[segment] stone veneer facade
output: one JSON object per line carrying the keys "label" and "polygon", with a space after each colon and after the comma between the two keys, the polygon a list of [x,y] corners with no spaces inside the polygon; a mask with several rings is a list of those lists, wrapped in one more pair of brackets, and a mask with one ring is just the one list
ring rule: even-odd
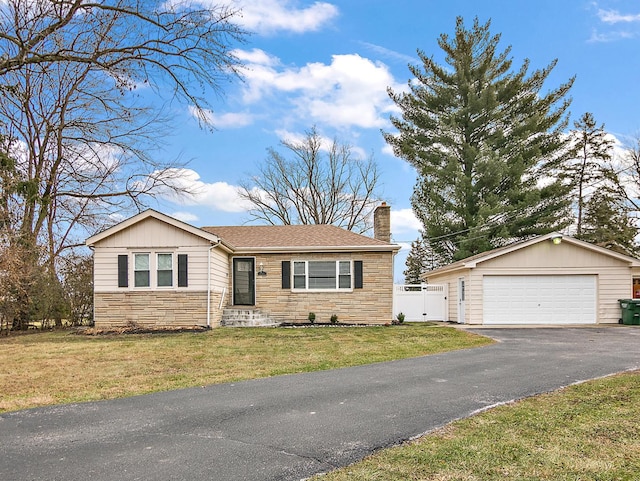
{"label": "stone veneer facade", "polygon": [[[167,327],[183,327],[206,326],[207,320],[207,291],[186,291],[152,290],[135,292],[96,292],[94,299],[94,317],[96,321],[95,328],[103,328],[133,325],[156,328]],[[221,315],[219,307],[222,293],[212,292],[210,300],[211,312],[210,320],[212,327],[219,326]]]}
{"label": "stone veneer facade", "polygon": [[[307,322],[309,312],[314,312],[318,323],[330,322],[331,315],[336,314],[339,322],[383,324],[392,322],[393,286],[390,281],[393,277],[393,252],[382,252],[315,253],[305,254],[266,254],[262,253],[234,256],[255,258],[256,268],[262,263],[266,276],[256,276],[256,302],[255,307],[269,314],[272,320],[282,322]],[[346,291],[316,292],[312,291],[298,292],[282,288],[282,261],[294,261],[297,260],[359,260],[363,262],[363,288]],[[232,287],[230,282],[229,293]]]}

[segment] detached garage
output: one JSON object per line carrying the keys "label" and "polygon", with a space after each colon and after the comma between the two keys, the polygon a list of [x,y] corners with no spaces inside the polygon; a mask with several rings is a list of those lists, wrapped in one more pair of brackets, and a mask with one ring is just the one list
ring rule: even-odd
{"label": "detached garage", "polygon": [[465,259],[425,274],[425,280],[431,284],[449,284],[449,320],[461,323],[495,325],[561,325],[617,323],[621,315],[618,299],[633,297],[633,285],[640,283],[640,260],[557,233],[551,233]]}

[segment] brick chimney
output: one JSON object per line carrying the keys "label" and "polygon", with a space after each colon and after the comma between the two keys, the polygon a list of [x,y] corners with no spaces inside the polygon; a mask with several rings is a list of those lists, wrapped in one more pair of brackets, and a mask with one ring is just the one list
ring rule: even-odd
{"label": "brick chimney", "polygon": [[385,242],[390,243],[391,241],[390,218],[390,211],[391,207],[386,204],[386,202],[382,202],[374,211],[374,238]]}

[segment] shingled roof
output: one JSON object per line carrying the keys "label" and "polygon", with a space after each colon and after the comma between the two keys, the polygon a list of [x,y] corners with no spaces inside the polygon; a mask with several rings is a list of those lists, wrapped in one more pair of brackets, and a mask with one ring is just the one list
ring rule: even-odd
{"label": "shingled roof", "polygon": [[201,227],[206,232],[215,234],[236,251],[241,250],[293,250],[313,248],[315,250],[340,250],[358,248],[366,250],[398,250],[400,246],[365,236],[331,225],[290,225],[266,226],[223,226]]}

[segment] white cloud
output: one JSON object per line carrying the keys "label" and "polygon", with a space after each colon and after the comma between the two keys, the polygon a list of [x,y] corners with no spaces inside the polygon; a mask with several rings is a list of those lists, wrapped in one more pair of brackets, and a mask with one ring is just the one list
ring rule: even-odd
{"label": "white cloud", "polygon": [[252,124],[254,119],[252,115],[247,113],[232,113],[218,114],[208,109],[198,109],[194,106],[188,106],[190,115],[203,122],[216,128],[237,128],[246,126]]}
{"label": "white cloud", "polygon": [[420,60],[416,57],[413,57],[387,48],[382,46],[366,42],[359,42],[365,47],[381,56],[391,59],[395,61],[399,61],[407,64],[412,63],[410,64],[416,63]]}
{"label": "white cloud", "polygon": [[189,169],[174,169],[171,175],[167,176],[165,181],[176,188],[190,193],[178,195],[170,189],[163,189],[159,192],[159,196],[177,204],[191,206],[195,205],[208,207],[219,211],[236,213],[239,212],[245,212],[249,210],[250,204],[239,197],[238,192],[238,187],[224,182],[219,182],[207,183],[202,181],[200,176],[196,171]]}
{"label": "white cloud", "polygon": [[275,66],[281,64],[278,58],[269,54],[261,49],[255,48],[251,50],[245,50],[237,49],[232,52],[239,60],[248,64],[270,66]]}
{"label": "white cloud", "polygon": [[388,125],[386,115],[393,110],[394,106],[387,93],[387,86],[396,87],[394,79],[387,66],[379,62],[374,62],[356,54],[334,55],[330,64],[310,63],[302,67],[281,67],[279,61],[267,55],[255,50],[248,53],[248,57],[257,58],[257,63],[247,63],[247,68],[244,73],[246,84],[244,101],[248,103],[257,102],[267,95],[278,94],[283,104],[286,99],[283,94],[287,94],[289,102],[295,107],[294,112],[299,118],[343,128],[353,126],[364,128],[378,128]]}
{"label": "white cloud", "polygon": [[307,7],[297,7],[299,2],[290,0],[240,0],[235,2],[235,6],[241,9],[241,14],[236,21],[245,29],[263,34],[271,34],[281,31],[300,33],[319,30],[339,14],[338,8],[331,3],[317,1]]}
{"label": "white cloud", "polygon": [[[403,251],[410,251],[411,249],[411,244],[406,242],[398,242],[400,243],[396,243],[400,246],[400,250]],[[404,261],[405,261],[406,261],[406,257],[405,255]],[[405,263],[403,261],[403,266],[404,264]]]}
{"label": "white cloud", "polygon": [[412,209],[406,208],[404,209],[396,209],[398,210],[391,209],[391,229],[394,235],[397,236],[401,234],[415,234],[416,238],[419,230],[423,228],[422,224],[415,215]]}
{"label": "white cloud", "polygon": [[391,156],[395,156],[395,154],[393,150],[393,147],[387,143],[385,143],[385,144],[382,148],[382,153]]}
{"label": "white cloud", "polygon": [[[618,10],[597,8],[596,15],[602,24],[599,29],[593,29],[591,36],[588,41],[591,43],[601,43],[632,39],[637,38],[640,34],[637,28],[640,23],[640,13],[622,14]],[[592,6],[597,7],[596,2]],[[620,28],[624,26],[624,31]]]}
{"label": "white cloud", "polygon": [[600,20],[608,24],[625,23],[640,22],[640,14],[621,14],[616,10],[610,10],[598,9],[598,16]]}
{"label": "white cloud", "polygon": [[588,40],[588,42],[593,43],[604,43],[630,39],[637,37],[636,33],[625,31],[619,31],[603,33],[598,31],[594,30],[591,36]]}
{"label": "white cloud", "polygon": [[198,216],[194,214],[187,212],[180,211],[176,211],[171,214],[170,215],[175,218],[184,222],[189,223],[193,223],[199,220]]}
{"label": "white cloud", "polygon": [[[306,133],[296,133],[281,129],[276,131],[277,136],[283,141],[294,143],[303,143],[307,136]],[[350,147],[351,153],[355,158],[362,159],[368,158],[368,153],[363,148],[350,144],[344,139],[337,137],[335,140],[340,144],[347,143]],[[322,151],[328,152],[335,139],[321,135],[320,138],[321,143],[320,147]]]}

